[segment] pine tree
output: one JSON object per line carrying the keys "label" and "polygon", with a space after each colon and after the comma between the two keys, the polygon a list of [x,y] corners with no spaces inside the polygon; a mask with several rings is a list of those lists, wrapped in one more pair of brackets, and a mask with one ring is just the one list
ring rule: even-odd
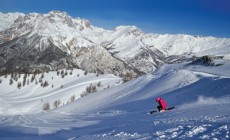
{"label": "pine tree", "polygon": [[35,79],[35,75],[36,74],[32,75],[31,80],[31,84]]}
{"label": "pine tree", "polygon": [[68,74],[67,70],[66,72],[65,70],[65,76],[69,75]]}
{"label": "pine tree", "polygon": [[18,89],[20,89],[22,85],[21,82],[18,82],[18,86],[17,84]]}
{"label": "pine tree", "polygon": [[49,85],[48,82],[49,81],[45,81],[43,84],[43,87],[47,87]]}
{"label": "pine tree", "polygon": [[8,84],[12,85],[13,84],[13,80],[11,79],[10,78],[10,83]]}
{"label": "pine tree", "polygon": [[54,107],[57,108],[59,107],[61,103],[60,99],[58,100],[56,100],[53,104]]}
{"label": "pine tree", "polygon": [[44,74],[43,72],[40,78],[43,79],[44,78]]}
{"label": "pine tree", "polygon": [[64,70],[62,70],[61,73],[62,76],[64,74]]}
{"label": "pine tree", "polygon": [[57,73],[58,77],[60,73],[58,70]]}

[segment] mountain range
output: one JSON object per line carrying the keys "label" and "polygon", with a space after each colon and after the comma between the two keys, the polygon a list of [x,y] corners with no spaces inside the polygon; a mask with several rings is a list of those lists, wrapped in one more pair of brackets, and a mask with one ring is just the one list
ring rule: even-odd
{"label": "mountain range", "polygon": [[[0,124],[0,140],[23,140],[27,139],[40,140],[90,140],[94,139],[101,140],[141,140],[153,140],[198,139],[229,140],[230,136],[230,59],[230,38],[217,38],[209,36],[158,34],[146,34],[135,26],[119,26],[112,30],[95,27],[87,20],[78,18],[73,18],[65,12],[53,11],[45,14],[32,13],[28,14],[18,13],[0,13]],[[158,97],[164,98],[168,107],[176,107],[172,110],[161,112],[156,111],[159,104],[154,100]],[[155,110],[154,114],[148,113]],[[7,72],[12,74],[3,74]]]}
{"label": "mountain range", "polygon": [[52,11],[46,14],[32,13],[28,14],[18,13],[0,13],[0,71],[22,71],[27,73],[31,73],[41,71],[55,70],[65,68],[79,68],[86,71],[98,73],[112,73],[119,76],[123,76],[130,72],[133,78],[143,74],[152,72],[158,67],[165,63],[176,63],[189,60],[206,55],[213,55],[224,56],[230,54],[230,39],[226,38],[217,38],[209,36],[202,36],[179,34],[174,35],[170,34],[163,34],[145,33],[135,26],[119,26],[112,30],[108,30],[91,25],[88,20],[79,18],[73,18],[65,12],[57,11]]}

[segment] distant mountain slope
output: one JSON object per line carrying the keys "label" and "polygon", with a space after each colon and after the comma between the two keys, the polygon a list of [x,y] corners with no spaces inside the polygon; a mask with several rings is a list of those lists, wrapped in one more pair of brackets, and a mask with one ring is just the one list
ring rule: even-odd
{"label": "distant mountain slope", "polygon": [[117,75],[124,75],[127,73],[132,73],[134,77],[144,73],[148,73],[153,71],[162,64],[172,62],[183,61],[195,55],[199,56],[206,55],[225,55],[230,53],[230,39],[224,38],[204,37],[178,34],[180,35],[172,35],[146,34],[136,27],[134,26],[119,26],[114,29],[116,30],[107,30],[92,26],[87,19],[73,18],[65,12],[56,11],[52,11],[46,14],[30,13],[32,14],[12,13],[4,14],[0,12],[0,18],[3,19],[0,24],[0,68],[3,70],[21,70],[31,72],[36,69],[43,71],[48,69],[51,70],[67,67],[77,67],[92,72],[113,73]]}

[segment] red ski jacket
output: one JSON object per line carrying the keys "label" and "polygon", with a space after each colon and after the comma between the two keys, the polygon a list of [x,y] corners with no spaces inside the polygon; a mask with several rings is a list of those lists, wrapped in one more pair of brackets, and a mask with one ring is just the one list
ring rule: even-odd
{"label": "red ski jacket", "polygon": [[162,110],[165,110],[167,107],[167,105],[165,101],[161,98],[160,99],[158,102],[159,104],[162,108]]}

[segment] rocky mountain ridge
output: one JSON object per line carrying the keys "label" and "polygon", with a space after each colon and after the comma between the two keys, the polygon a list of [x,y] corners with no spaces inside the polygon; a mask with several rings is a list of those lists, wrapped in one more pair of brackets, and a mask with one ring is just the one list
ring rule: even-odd
{"label": "rocky mountain ridge", "polygon": [[164,63],[170,63],[183,61],[195,56],[212,55],[230,55],[230,39],[224,38],[206,37],[186,35],[171,35],[167,34],[163,35],[157,34],[146,34],[135,26],[119,26],[112,30],[106,30],[102,28],[94,27],[87,19],[73,18],[65,12],[56,11],[52,11],[46,14],[30,13],[31,14],[14,13],[0,14],[0,18],[3,19],[0,23],[0,69],[3,71],[21,71],[28,72],[54,70],[64,68],[79,68],[90,72],[101,73],[111,73],[121,76],[130,73],[135,77],[141,74],[152,72],[159,66]]}

